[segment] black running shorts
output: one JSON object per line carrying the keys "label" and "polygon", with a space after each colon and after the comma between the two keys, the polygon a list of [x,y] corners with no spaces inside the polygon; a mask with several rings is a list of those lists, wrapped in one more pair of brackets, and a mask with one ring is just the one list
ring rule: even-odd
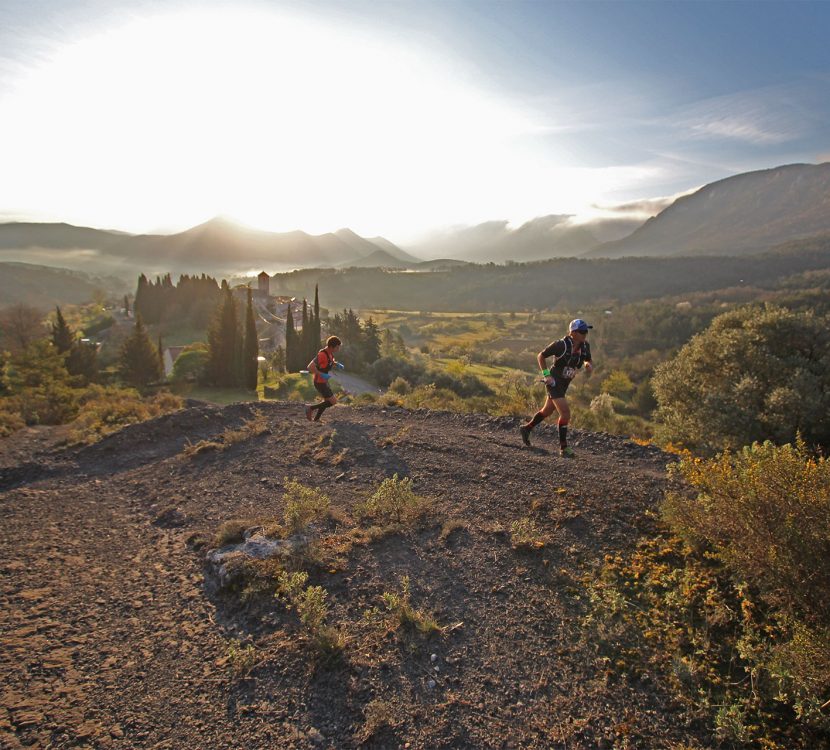
{"label": "black running shorts", "polygon": [[546,390],[549,397],[555,399],[564,398],[571,381],[564,378],[554,378],[554,384],[546,384]]}
{"label": "black running shorts", "polygon": [[334,394],[330,386],[325,382],[315,382],[314,386],[319,393],[325,398],[330,398],[334,396]]}

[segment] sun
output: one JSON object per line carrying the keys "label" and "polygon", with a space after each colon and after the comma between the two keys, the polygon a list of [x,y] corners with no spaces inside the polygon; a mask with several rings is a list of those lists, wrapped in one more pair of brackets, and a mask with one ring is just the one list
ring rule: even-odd
{"label": "sun", "polygon": [[537,126],[532,111],[488,90],[443,50],[411,47],[376,30],[264,9],[237,9],[162,13],[103,30],[52,51],[47,62],[27,72],[3,106],[9,116],[0,120],[0,152],[7,178],[0,190],[0,205],[18,208],[34,207],[85,222],[137,231],[160,225],[183,228],[221,213],[262,229],[324,232],[348,225],[358,231],[399,233],[429,225],[504,216],[511,207],[522,206],[528,215],[549,212],[553,205],[587,199],[588,181],[526,148]]}

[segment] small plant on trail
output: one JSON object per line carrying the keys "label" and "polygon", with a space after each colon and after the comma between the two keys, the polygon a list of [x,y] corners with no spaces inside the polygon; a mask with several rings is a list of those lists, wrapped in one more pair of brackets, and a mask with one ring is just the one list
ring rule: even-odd
{"label": "small plant on trail", "polygon": [[324,624],[328,615],[327,592],[321,586],[307,586],[308,574],[304,571],[289,573],[282,571],[277,580],[277,596],[287,601],[290,607],[294,609],[319,654],[326,657],[332,657],[341,652],[345,644],[345,639],[342,633],[335,628]]}
{"label": "small plant on trail", "polygon": [[257,662],[257,649],[251,644],[244,646],[238,641],[234,640],[229,643],[227,653],[227,663],[233,677],[238,678],[243,677],[248,674]]}
{"label": "small plant on trail", "polygon": [[256,521],[249,519],[229,519],[221,524],[217,530],[214,539],[214,547],[221,547],[240,543],[244,541],[243,533],[247,529],[256,525]]}
{"label": "small plant on trail", "polygon": [[429,635],[441,629],[437,621],[431,616],[413,606],[411,600],[411,589],[409,576],[402,576],[400,580],[401,587],[400,592],[384,592],[381,597],[383,604],[383,608],[374,607],[364,613],[364,618],[367,622],[379,624],[395,630],[403,629],[407,632],[418,632],[425,635]]}
{"label": "small plant on trail", "polygon": [[412,488],[412,478],[399,479],[396,472],[393,477],[385,479],[374,493],[366,501],[355,509],[359,516],[370,518],[382,523],[414,523],[424,515],[429,510],[430,502],[427,498],[417,495]]}
{"label": "small plant on trail", "polygon": [[358,738],[362,742],[366,742],[372,737],[381,729],[385,727],[392,728],[400,724],[400,720],[397,715],[394,705],[388,701],[380,699],[374,699],[368,703],[364,709],[364,724]]}
{"label": "small plant on trail", "polygon": [[535,523],[532,519],[525,517],[512,522],[510,528],[511,542],[514,548],[526,548],[535,549],[543,547],[545,543],[543,538],[539,534],[538,530]]}
{"label": "small plant on trail", "polygon": [[330,501],[328,496],[313,488],[302,484],[297,481],[285,478],[285,491],[282,498],[285,503],[284,516],[284,524],[289,534],[296,534],[302,532],[311,522],[322,520],[327,516],[330,506]]}

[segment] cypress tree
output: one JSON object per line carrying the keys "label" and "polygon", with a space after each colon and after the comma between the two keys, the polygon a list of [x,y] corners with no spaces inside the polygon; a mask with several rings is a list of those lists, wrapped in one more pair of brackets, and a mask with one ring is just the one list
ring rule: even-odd
{"label": "cypress tree", "polygon": [[319,285],[315,284],[315,295],[313,311],[313,334],[312,357],[320,349],[322,344],[321,329],[319,294]]}
{"label": "cypress tree", "polygon": [[242,386],[253,391],[257,386],[257,369],[258,345],[257,332],[254,318],[251,288],[247,289],[247,305],[245,322],[244,339],[242,350],[242,369],[243,377]]}
{"label": "cypress tree", "polygon": [[236,308],[231,291],[227,283],[223,280],[220,300],[218,304],[208,331],[208,357],[205,368],[205,373],[208,383],[222,387],[231,387],[237,384],[237,365],[238,330]]}
{"label": "cypress tree", "polygon": [[302,329],[300,334],[302,357],[303,362],[306,364],[311,360],[314,354],[311,350],[311,332],[309,320],[309,313],[307,301],[304,298],[302,310]]}
{"label": "cypress tree", "polygon": [[52,342],[59,354],[65,354],[69,352],[73,345],[75,338],[74,334],[66,322],[61,312],[60,307],[56,307],[56,321],[52,326]]}
{"label": "cypress tree", "polygon": [[304,367],[298,363],[301,359],[301,355],[298,351],[300,343],[294,325],[291,303],[289,302],[287,307],[285,337],[285,346],[286,372],[297,372]]}
{"label": "cypress tree", "polygon": [[138,388],[145,388],[149,383],[159,380],[162,374],[157,351],[150,339],[146,329],[143,324],[141,316],[137,314],[134,329],[128,338],[123,343],[119,359],[119,373],[122,379],[127,383]]}
{"label": "cypress tree", "polygon": [[150,286],[146,277],[143,273],[139,275],[133,307],[135,315],[141,314],[143,317],[148,312],[150,292]]}

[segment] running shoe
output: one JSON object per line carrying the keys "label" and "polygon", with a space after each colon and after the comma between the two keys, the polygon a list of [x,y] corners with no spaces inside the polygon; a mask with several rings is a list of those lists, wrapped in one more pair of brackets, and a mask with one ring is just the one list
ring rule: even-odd
{"label": "running shoe", "polygon": [[567,446],[560,450],[560,456],[567,458],[574,458],[576,454],[572,448]]}
{"label": "running shoe", "polygon": [[526,447],[531,447],[531,443],[529,438],[531,430],[530,428],[523,425],[524,426],[520,426],[520,434],[523,442]]}

